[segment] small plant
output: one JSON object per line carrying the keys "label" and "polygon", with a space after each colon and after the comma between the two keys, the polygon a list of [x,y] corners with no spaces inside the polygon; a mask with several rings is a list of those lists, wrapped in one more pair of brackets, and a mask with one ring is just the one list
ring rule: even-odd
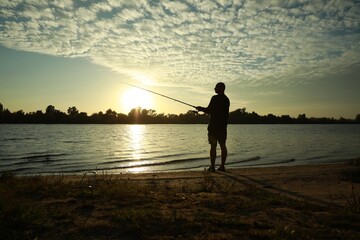
{"label": "small plant", "polygon": [[360,196],[356,190],[354,185],[351,181],[350,185],[351,189],[351,196],[349,197],[343,196],[347,202],[347,208],[350,212],[355,213],[360,213]]}
{"label": "small plant", "polygon": [[0,177],[0,181],[5,181],[11,179],[13,179],[15,176],[16,175],[12,172],[5,172],[1,174]]}
{"label": "small plant", "polygon": [[296,231],[287,226],[285,227],[281,227],[277,226],[273,229],[269,230],[270,235],[270,239],[277,240],[286,240],[295,239],[299,239],[299,237]]}
{"label": "small plant", "polygon": [[343,174],[342,178],[347,181],[349,181],[355,183],[359,183],[360,181],[360,167],[357,162],[355,166],[353,162],[352,164],[352,167],[343,171],[342,176]]}
{"label": "small plant", "polygon": [[204,170],[203,179],[203,180],[200,185],[201,185],[201,191],[206,192],[210,192],[214,189],[215,181],[213,177],[209,172],[205,171]]}

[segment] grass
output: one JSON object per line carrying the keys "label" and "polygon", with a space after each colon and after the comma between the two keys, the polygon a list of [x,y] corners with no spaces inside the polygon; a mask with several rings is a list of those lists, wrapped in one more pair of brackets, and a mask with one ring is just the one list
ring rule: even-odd
{"label": "grass", "polygon": [[359,183],[360,181],[360,159],[355,159],[357,160],[353,160],[349,165],[354,166],[345,170],[342,174],[342,179],[348,181],[349,183],[349,187],[351,190],[351,196],[347,197],[343,195],[343,198],[346,200],[347,204],[346,209],[352,213],[360,213],[360,194],[355,187],[355,183]]}
{"label": "grass", "polygon": [[[17,177],[11,174],[3,174],[0,178],[0,239],[241,239],[355,239],[360,237],[360,217],[358,211],[346,211],[346,206],[342,209],[327,208],[270,193],[250,185],[245,185],[225,177],[204,172],[202,177],[194,179],[158,179],[154,177],[144,180],[122,178],[102,172],[93,179],[85,179],[85,188],[81,192],[81,177],[76,179],[60,175],[37,177]],[[91,182],[92,190],[86,188]]]}

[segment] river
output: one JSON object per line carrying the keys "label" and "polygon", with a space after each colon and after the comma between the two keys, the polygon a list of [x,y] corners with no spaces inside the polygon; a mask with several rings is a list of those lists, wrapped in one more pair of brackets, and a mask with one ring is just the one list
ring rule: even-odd
{"label": "river", "polygon": [[[12,171],[17,174],[31,174],[82,173],[88,171],[104,171],[110,173],[171,171],[188,170],[202,170],[209,165],[209,146],[207,142],[207,134],[206,125],[89,125],[1,124],[0,129],[0,173]],[[296,165],[328,163],[360,158],[360,125],[228,125],[228,153],[227,168],[287,165]],[[220,162],[219,156],[216,164]]]}

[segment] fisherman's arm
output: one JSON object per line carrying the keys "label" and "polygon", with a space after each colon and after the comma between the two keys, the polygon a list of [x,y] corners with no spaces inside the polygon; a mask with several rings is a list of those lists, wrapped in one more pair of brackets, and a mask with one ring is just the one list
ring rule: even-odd
{"label": "fisherman's arm", "polygon": [[199,111],[201,111],[207,113],[208,112],[207,108],[199,106],[198,106],[195,108]]}
{"label": "fisherman's arm", "polygon": [[203,107],[199,106],[195,108],[199,111],[201,111],[205,113],[210,114],[213,108],[214,103],[213,101],[213,97],[210,101],[209,105],[207,106],[209,107]]}

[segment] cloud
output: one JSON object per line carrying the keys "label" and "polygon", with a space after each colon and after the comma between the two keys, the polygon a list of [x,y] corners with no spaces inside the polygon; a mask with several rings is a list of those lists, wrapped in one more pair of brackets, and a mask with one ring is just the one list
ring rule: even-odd
{"label": "cloud", "polygon": [[90,58],[93,62],[130,76],[146,76],[159,82],[168,82],[199,85],[216,82],[218,80],[249,85],[272,85],[302,83],[344,68],[360,61],[360,4],[356,1],[254,1],[182,1],[169,2],[137,1],[44,1],[5,0],[0,2],[0,44],[14,49],[68,57],[84,56]]}

